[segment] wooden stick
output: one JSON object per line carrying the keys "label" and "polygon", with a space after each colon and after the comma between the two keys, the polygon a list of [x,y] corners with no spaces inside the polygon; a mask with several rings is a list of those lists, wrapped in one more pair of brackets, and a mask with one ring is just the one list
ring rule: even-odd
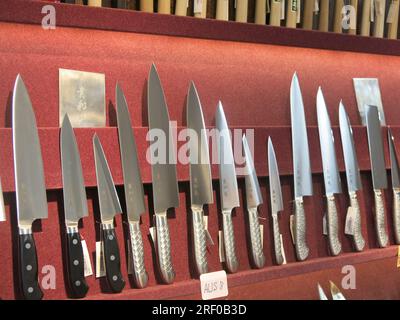
{"label": "wooden stick", "polygon": [[238,22],[247,22],[248,16],[248,0],[236,0],[236,10],[235,21]]}
{"label": "wooden stick", "polygon": [[158,11],[156,12],[163,14],[171,14],[171,0],[158,0]]}
{"label": "wooden stick", "polygon": [[302,28],[308,30],[312,30],[313,28],[313,24],[314,10],[315,0],[305,0],[304,3],[304,12]]}
{"label": "wooden stick", "polygon": [[102,0],[88,0],[88,6],[101,7],[102,5]]}
{"label": "wooden stick", "polygon": [[154,12],[154,5],[153,0],[140,0],[140,10],[144,12],[150,12],[150,13]]}
{"label": "wooden stick", "polygon": [[216,15],[216,19],[219,20],[223,20],[228,21],[229,19],[229,0],[217,0]]}
{"label": "wooden stick", "polygon": [[295,28],[296,28],[297,22],[297,18],[298,2],[299,0],[288,0],[287,8],[286,13],[286,27]]}
{"label": "wooden stick", "polygon": [[187,14],[187,10],[188,0],[176,0],[175,9],[175,15],[180,16],[186,16]]}
{"label": "wooden stick", "polygon": [[198,13],[195,9],[194,12],[194,17],[201,18],[206,18],[207,12],[207,0],[194,0],[194,9],[201,6],[201,11],[200,13],[200,9]]}
{"label": "wooden stick", "polygon": [[270,17],[269,24],[273,26],[280,26],[281,24],[281,15],[282,5],[282,1],[286,1],[284,0],[271,0],[270,13]]}
{"label": "wooden stick", "polygon": [[[258,24],[265,25],[266,23],[266,1],[270,1],[268,0],[256,0],[255,7],[255,23]],[[274,2],[273,0],[272,2]]]}
{"label": "wooden stick", "polygon": [[393,7],[394,12],[393,21],[390,23],[388,23],[388,31],[387,38],[392,39],[397,39],[398,32],[399,14],[399,0],[393,0],[391,3],[391,5],[395,7]]}
{"label": "wooden stick", "polygon": [[342,0],[336,0],[335,3],[334,19],[333,32],[340,33],[342,33],[342,20],[343,18],[342,13],[342,9],[344,5],[344,1]]}
{"label": "wooden stick", "polygon": [[370,36],[370,28],[371,20],[370,21],[371,14],[371,0],[364,0],[363,3],[362,13],[362,17],[361,26],[360,35],[365,36]]}
{"label": "wooden stick", "polygon": [[375,17],[373,35],[376,37],[382,38],[384,35],[385,15],[386,1],[384,0],[376,0],[375,2],[375,6],[377,6],[375,9],[376,14]]}

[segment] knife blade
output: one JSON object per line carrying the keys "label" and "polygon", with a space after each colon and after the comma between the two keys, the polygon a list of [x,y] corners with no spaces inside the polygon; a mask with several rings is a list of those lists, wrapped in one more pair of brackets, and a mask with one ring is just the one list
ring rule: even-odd
{"label": "knife blade", "polygon": [[107,282],[111,290],[116,293],[121,292],[125,285],[120,268],[120,259],[119,248],[114,226],[114,216],[122,213],[122,211],[110,170],[101,144],[96,133],[93,137],[93,144],[96,174],[98,189],[98,194],[100,211],[101,225],[101,232],[104,249],[104,256]]}
{"label": "knife blade", "polygon": [[143,186],[138,158],[137,153],[137,149],[127,104],[122,88],[117,83],[116,90],[117,120],[120,151],[123,172],[125,199],[130,236],[131,255],[133,270],[133,277],[137,287],[142,288],[147,287],[148,275],[145,268],[144,257],[144,252],[142,236],[140,228],[140,216],[145,213],[145,207]]}
{"label": "knife blade", "polygon": [[296,253],[297,259],[301,261],[305,260],[309,254],[309,249],[307,244],[306,229],[306,217],[304,208],[303,197],[313,195],[308,141],[303,102],[302,95],[296,72],[293,76],[290,91],[291,118],[292,132],[292,143],[293,163],[294,185],[295,196],[294,205],[294,233]]}
{"label": "knife blade", "polygon": [[354,246],[357,251],[362,251],[365,245],[365,241],[362,234],[361,221],[361,214],[360,207],[357,195],[357,191],[362,189],[361,181],[358,162],[351,125],[343,104],[341,100],[339,107],[339,122],[343,152],[345,163],[347,183],[350,201],[350,206],[353,210],[354,215],[353,228],[353,233],[352,237]]}
{"label": "knife blade", "polygon": [[390,129],[388,129],[388,138],[390,154],[391,168],[391,175],[393,195],[393,219],[395,234],[395,238],[396,244],[400,244],[400,182],[399,165],[395,147],[394,142],[394,138]]}
{"label": "knife blade", "polygon": [[238,270],[239,263],[236,255],[235,240],[232,218],[232,210],[235,208],[240,206],[236,176],[235,165],[230,134],[223,108],[221,101],[219,101],[216,113],[216,126],[219,135],[217,141],[219,160],[220,191],[222,215],[223,219],[223,237],[226,266],[229,272],[234,273]]}
{"label": "knife blade", "polygon": [[375,203],[375,223],[379,247],[385,247],[388,242],[388,237],[386,229],[386,214],[384,198],[384,191],[387,187],[387,180],[383,144],[378,109],[374,106],[367,106],[365,107],[366,111],[367,127],[370,158],[374,193]]}
{"label": "knife blade", "polygon": [[323,172],[327,205],[327,212],[326,216],[327,224],[329,249],[330,253],[335,256],[339,254],[342,248],[339,236],[338,213],[336,203],[335,194],[342,192],[339,171],[335,151],[334,138],[331,126],[330,121],[321,87],[319,87],[316,100],[317,108],[318,127],[319,131],[321,155],[323,166]]}
{"label": "knife blade", "polygon": [[153,188],[153,197],[156,227],[156,238],[157,244],[158,262],[162,278],[165,283],[172,283],[175,277],[175,273],[172,262],[171,253],[171,246],[169,228],[167,218],[167,209],[179,206],[179,201],[177,177],[175,161],[173,153],[174,148],[172,134],[169,121],[169,116],[164,94],[160,80],[154,63],[150,70],[148,84],[148,116],[150,133],[153,132],[157,135],[157,132],[164,134],[166,155],[168,159],[162,163],[157,162],[152,151],[151,154],[151,161]]}
{"label": "knife blade", "polygon": [[245,177],[246,197],[247,209],[249,217],[249,229],[253,262],[257,268],[262,268],[265,264],[265,257],[263,251],[263,246],[260,227],[259,221],[258,206],[263,203],[263,201],[257,176],[254,165],[254,163],[248,143],[246,136],[244,134],[242,140],[246,166],[245,169]]}
{"label": "knife blade", "polygon": [[41,299],[43,295],[38,283],[38,267],[35,243],[32,231],[32,223],[38,219],[44,219],[48,217],[48,213],[42,155],[35,117],[29,95],[25,85],[19,73],[14,84],[12,107],[12,121],[14,166],[17,208],[17,215],[19,235],[19,264],[20,282],[23,295],[25,299]]}
{"label": "knife blade", "polygon": [[86,195],[79,152],[76,139],[67,113],[64,117],[61,128],[60,141],[63,188],[64,212],[65,216],[66,236],[66,242],[68,281],[70,290],[73,296],[79,298],[84,297],[87,293],[89,288],[86,282],[84,272],[84,259],[82,245],[78,225],[80,219],[88,216],[88,212]]}
{"label": "knife blade", "polygon": [[203,221],[204,217],[203,206],[207,204],[213,203],[213,197],[211,173],[209,157],[209,149],[201,103],[194,83],[192,81],[189,87],[187,103],[187,125],[188,129],[193,130],[193,134],[189,140],[188,145],[190,152],[190,188],[192,216],[194,257],[198,275],[208,272],[208,264],[206,254],[206,236],[204,223]]}
{"label": "knife blade", "polygon": [[269,177],[270,191],[271,211],[273,226],[273,235],[274,243],[275,259],[277,264],[279,265],[283,264],[284,260],[282,249],[281,233],[280,232],[278,216],[283,209],[283,204],[281,188],[279,172],[276,156],[272,141],[270,137],[268,139],[268,161]]}

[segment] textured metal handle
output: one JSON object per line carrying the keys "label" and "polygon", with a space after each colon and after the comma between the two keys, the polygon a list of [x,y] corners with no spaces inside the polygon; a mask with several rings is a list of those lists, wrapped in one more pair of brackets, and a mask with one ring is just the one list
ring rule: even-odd
{"label": "textured metal handle", "polygon": [[353,240],[354,246],[357,251],[361,251],[363,250],[365,245],[365,241],[362,234],[361,221],[361,212],[356,192],[351,192],[349,193],[350,199],[350,203],[354,213],[353,230]]}
{"label": "textured metal handle", "polygon": [[282,248],[281,237],[280,232],[278,219],[278,215],[276,214],[272,214],[273,228],[274,247],[275,251],[275,255],[276,263],[279,265],[283,264],[284,260],[283,255],[281,248]]}
{"label": "textured metal handle", "polygon": [[130,243],[131,247],[133,270],[133,274],[135,283],[138,288],[143,288],[147,286],[148,280],[148,275],[145,268],[144,259],[144,252],[142,236],[140,228],[140,224],[138,220],[134,222],[130,222],[129,225],[131,239]]}
{"label": "textured metal handle", "polygon": [[339,254],[342,248],[338,233],[338,214],[336,205],[335,196],[333,195],[327,195],[327,220],[328,238],[330,253],[335,256]]}
{"label": "textured metal handle", "polygon": [[379,246],[382,247],[386,247],[386,246],[388,242],[388,237],[386,229],[385,216],[385,207],[384,203],[383,194],[381,190],[374,190],[375,204],[375,214],[376,224],[375,222],[378,241]]}
{"label": "textured metal handle", "polygon": [[400,189],[398,188],[394,188],[393,191],[393,219],[395,234],[395,238],[396,244],[400,244]]}
{"label": "textured metal handle", "polygon": [[250,234],[252,255],[254,264],[257,268],[262,268],[265,264],[265,257],[263,252],[263,248],[260,229],[259,218],[257,208],[248,208],[249,220]]}
{"label": "textured metal handle", "polygon": [[294,200],[295,221],[295,228],[294,232],[295,240],[295,246],[297,259],[301,261],[305,260],[309,254],[309,249],[306,242],[306,220],[304,206],[302,198],[298,198]]}
{"label": "textured metal handle", "polygon": [[169,284],[173,282],[175,278],[175,272],[173,268],[171,257],[170,237],[167,216],[166,212],[160,214],[156,214],[156,236],[158,257],[158,261],[161,275],[162,279],[165,283]]}
{"label": "textured metal handle", "polygon": [[206,237],[204,223],[203,219],[204,215],[202,208],[192,207],[192,212],[193,234],[193,238],[194,250],[195,262],[198,274],[200,275],[208,272],[208,266],[206,254]]}
{"label": "textured metal handle", "polygon": [[238,269],[239,264],[236,255],[235,245],[235,241],[233,227],[231,212],[227,211],[222,213],[223,219],[223,235],[224,241],[225,257],[225,261],[227,268],[230,273],[235,273]]}

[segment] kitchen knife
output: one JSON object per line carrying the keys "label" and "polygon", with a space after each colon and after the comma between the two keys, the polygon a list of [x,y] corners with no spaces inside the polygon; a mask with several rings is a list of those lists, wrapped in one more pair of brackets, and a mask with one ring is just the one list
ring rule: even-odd
{"label": "kitchen knife", "polygon": [[292,133],[292,145],[293,163],[294,185],[295,196],[294,205],[294,233],[296,253],[297,259],[301,261],[306,259],[309,253],[309,249],[307,244],[306,229],[306,216],[303,201],[303,196],[311,196],[313,193],[308,141],[303,102],[302,96],[297,74],[295,73],[292,80],[290,92],[291,117]]}
{"label": "kitchen knife", "polygon": [[256,0],[255,5],[255,24],[265,25],[266,23],[266,0]]}
{"label": "kitchen knife", "polygon": [[154,12],[154,5],[153,0],[140,0],[140,11],[152,13]]}
{"label": "kitchen knife", "polygon": [[392,14],[391,21],[387,21],[388,26],[387,37],[387,38],[392,39],[397,39],[398,32],[399,16],[399,0],[392,0],[390,4],[388,15],[388,19],[386,20],[389,20],[389,16],[391,16]]}
{"label": "kitchen knife", "polygon": [[[150,152],[152,157],[151,161],[153,188],[153,196],[156,230],[156,236],[158,260],[160,271],[163,281],[168,284],[174,282],[175,274],[171,257],[171,249],[170,236],[167,218],[167,209],[179,206],[179,201],[177,177],[175,161],[173,153],[174,148],[173,143],[172,134],[169,121],[169,116],[164,93],[155,65],[153,64],[149,73],[148,88],[148,109],[149,127],[150,131],[161,131],[165,136],[165,148],[168,158],[166,162],[162,163],[157,162],[158,159],[153,159],[153,152]],[[173,158],[171,160],[171,153]]]}
{"label": "kitchen knife", "polygon": [[362,6],[362,13],[361,26],[360,35],[363,36],[370,36],[371,16],[371,9],[372,11],[371,5],[372,1],[366,1],[364,0]]}
{"label": "kitchen knife", "polygon": [[220,187],[221,206],[223,222],[223,237],[226,267],[230,273],[235,273],[238,269],[239,263],[236,254],[235,241],[232,218],[232,210],[235,208],[240,206],[236,176],[235,166],[229,129],[227,123],[223,109],[222,103],[219,101],[216,113],[216,125],[218,133],[217,146],[218,144]]}
{"label": "kitchen knife", "polygon": [[194,12],[194,17],[201,18],[206,18],[207,14],[207,0],[194,0],[193,10]]}
{"label": "kitchen knife", "polygon": [[191,81],[189,89],[187,101],[187,126],[193,133],[188,143],[190,154],[190,189],[192,217],[193,233],[194,255],[198,275],[208,272],[208,266],[206,254],[206,236],[205,227],[203,221],[204,217],[203,206],[207,204],[213,203],[213,195],[208,143],[201,104],[199,98],[195,85]]}
{"label": "kitchen knife", "polygon": [[394,138],[389,128],[388,133],[388,139],[390,152],[391,168],[391,174],[393,194],[393,219],[395,234],[395,238],[396,244],[400,244],[400,182],[399,165],[395,147],[394,142]]}
{"label": "kitchen knife", "polygon": [[84,259],[81,239],[78,227],[80,219],[88,216],[87,200],[86,195],[79,152],[76,140],[68,115],[66,114],[63,119],[60,136],[61,162],[62,168],[63,190],[64,209],[66,230],[67,258],[68,282],[71,293],[75,297],[81,298],[85,296],[89,288],[86,282],[84,272]]}
{"label": "kitchen knife", "polygon": [[373,36],[381,38],[383,38],[384,34],[385,19],[386,1],[387,0],[375,0],[375,17],[373,27]]}
{"label": "kitchen knife", "polygon": [[320,0],[319,20],[319,31],[328,32],[329,30],[329,13],[330,5],[329,0]]}
{"label": "kitchen knife", "polygon": [[249,222],[252,256],[254,265],[258,268],[262,268],[265,264],[265,257],[263,251],[263,246],[260,227],[259,221],[258,206],[262,204],[263,201],[257,176],[255,169],[253,160],[246,136],[244,134],[242,140],[246,165],[245,181],[246,191],[246,199]]}
{"label": "kitchen knife", "polygon": [[358,162],[354,141],[353,134],[349,119],[341,100],[339,108],[339,121],[342,145],[343,152],[345,163],[347,183],[350,201],[350,205],[353,210],[354,217],[353,226],[353,240],[354,246],[357,251],[361,251],[364,249],[365,243],[361,230],[361,214],[359,202],[357,196],[357,191],[362,189],[361,181]]}
{"label": "kitchen knife", "polygon": [[269,24],[273,26],[280,26],[281,24],[281,15],[282,5],[282,1],[286,1],[284,0],[272,0],[271,2],[270,13],[270,17]]}
{"label": "kitchen knife", "polygon": [[140,228],[140,216],[145,213],[145,207],[143,186],[138,159],[135,139],[132,130],[132,126],[126,100],[121,88],[117,83],[116,88],[117,120],[119,141],[124,183],[125,199],[130,236],[131,255],[133,270],[133,276],[136,286],[140,288],[146,287],[148,280],[148,275],[145,268],[144,259],[144,252],[142,236]]}
{"label": "kitchen knife", "polygon": [[156,12],[163,14],[171,14],[171,0],[158,0],[158,11]]}
{"label": "kitchen knife", "polygon": [[304,11],[302,28],[308,30],[312,30],[313,28],[314,9],[315,5],[315,0],[305,0],[304,3]]}
{"label": "kitchen knife", "polygon": [[329,250],[332,255],[338,255],[341,251],[342,246],[339,237],[338,215],[336,203],[335,194],[342,193],[340,178],[335,151],[334,138],[326,106],[321,87],[319,87],[317,94],[317,98],[316,102],[317,106],[317,110],[318,126],[320,141],[321,156],[323,165],[323,170],[325,190],[327,202],[327,208],[326,219],[328,235]]}
{"label": "kitchen knife", "polygon": [[102,7],[102,0],[88,0],[87,5],[90,6],[98,7]]}
{"label": "kitchen knife", "polygon": [[189,0],[176,0],[175,7],[175,15],[180,16],[185,16],[187,15],[188,1]]}
{"label": "kitchen knife", "polygon": [[236,4],[235,21],[238,22],[247,22],[248,16],[248,0],[236,0]]}
{"label": "kitchen knife", "polygon": [[386,219],[384,195],[384,191],[387,187],[387,179],[384,154],[383,144],[381,132],[381,127],[378,109],[374,106],[365,105],[366,112],[368,139],[372,175],[375,203],[375,209],[376,229],[379,247],[385,247],[388,242],[388,237],[386,229]]}
{"label": "kitchen knife", "polygon": [[299,9],[300,3],[299,5],[299,0],[288,0],[286,14],[286,27],[295,28],[296,28],[297,24],[297,12],[300,8]]}
{"label": "kitchen knife", "polygon": [[334,12],[334,17],[333,28],[333,32],[340,33],[342,33],[342,21],[343,17],[342,15],[342,11],[344,4],[344,0],[337,0],[335,1]]}
{"label": "kitchen knife", "polygon": [[96,177],[97,179],[101,224],[101,232],[104,251],[104,257],[107,281],[111,290],[116,293],[121,292],[125,285],[125,281],[123,280],[120,268],[120,259],[119,248],[114,227],[114,217],[118,214],[122,213],[122,211],[115,187],[107,161],[105,157],[104,152],[97,134],[95,134],[93,138],[93,145],[95,160]]}
{"label": "kitchen knife", "polygon": [[269,179],[270,189],[271,211],[273,226],[273,231],[274,247],[276,263],[279,265],[283,264],[284,258],[282,250],[281,234],[280,232],[278,215],[283,209],[283,204],[281,188],[279,172],[275,153],[272,141],[269,136],[268,143],[268,157]]}
{"label": "kitchen knife", "polygon": [[216,6],[216,19],[219,20],[223,20],[228,21],[229,19],[229,0],[215,0],[217,1]]}
{"label": "kitchen knife", "polygon": [[41,299],[43,295],[38,283],[38,267],[36,249],[32,229],[32,225],[35,220],[48,218],[48,214],[43,164],[40,144],[35,117],[29,95],[21,77],[18,73],[14,86],[12,102],[12,126],[15,181],[19,238],[18,244],[19,250],[19,270],[20,282],[23,296],[27,299]]}
{"label": "kitchen knife", "polygon": [[351,3],[350,4],[355,10],[354,14],[355,13],[353,17],[350,17],[350,25],[353,23],[351,19],[355,20],[354,21],[354,24],[355,28],[350,28],[348,31],[349,34],[356,35],[357,33],[358,15],[358,0],[348,0],[346,1]]}

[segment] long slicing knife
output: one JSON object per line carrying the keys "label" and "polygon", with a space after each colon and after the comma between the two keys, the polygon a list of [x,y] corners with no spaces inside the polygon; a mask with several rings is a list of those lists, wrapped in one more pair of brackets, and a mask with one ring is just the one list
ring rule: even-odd
{"label": "long slicing knife", "polygon": [[342,246],[339,237],[338,215],[336,203],[335,194],[342,192],[340,178],[335,151],[334,138],[326,105],[321,88],[319,87],[316,100],[317,108],[318,127],[319,131],[321,155],[323,166],[323,170],[325,189],[327,204],[327,212],[326,216],[329,246],[329,250],[332,255],[338,255],[341,251]]}
{"label": "long slicing knife", "polygon": [[43,295],[38,283],[38,267],[36,250],[32,230],[32,224],[35,220],[48,218],[48,214],[42,157],[36,122],[28,92],[20,75],[18,75],[14,87],[12,105],[12,121],[15,181],[16,189],[17,207],[19,238],[19,262],[20,282],[23,296],[27,299],[41,299]]}
{"label": "long slicing knife", "polygon": [[393,138],[390,128],[388,131],[388,139],[390,151],[391,169],[391,174],[393,194],[393,219],[395,234],[395,238],[396,244],[400,244],[400,180],[399,167],[398,160],[394,143],[394,136]]}
{"label": "long slicing knife", "polygon": [[223,237],[225,256],[225,260],[226,266],[229,272],[233,273],[238,270],[239,263],[236,255],[235,242],[232,219],[232,210],[236,207],[240,207],[236,176],[235,165],[232,148],[232,144],[229,130],[221,102],[219,102],[216,113],[216,126],[218,131],[219,139],[217,140],[219,159],[220,192],[223,223]]}
{"label": "long slicing knife", "polygon": [[116,293],[121,292],[125,285],[125,281],[123,280],[120,268],[120,256],[118,243],[114,227],[114,218],[116,214],[121,214],[122,210],[108,164],[105,157],[104,152],[99,139],[96,133],[93,138],[93,144],[95,159],[95,164],[98,189],[98,195],[100,208],[101,228],[101,232],[104,249],[104,256],[107,281],[111,290]]}
{"label": "long slicing knife", "polygon": [[202,108],[196,88],[192,81],[189,88],[187,103],[187,123],[188,129],[193,130],[193,136],[189,139],[190,157],[190,187],[193,233],[194,257],[198,274],[208,273],[208,266],[206,254],[206,238],[205,227],[203,221],[204,217],[203,206],[207,204],[213,203],[213,197],[211,173],[209,157],[209,150]]}
{"label": "long slicing knife", "polygon": [[[164,149],[166,154],[158,156],[165,157],[165,161],[160,161],[154,158],[153,152],[151,152],[151,161],[153,189],[153,197],[155,217],[158,263],[163,281],[168,284],[173,282],[175,277],[175,273],[172,262],[170,236],[167,218],[167,209],[179,206],[179,198],[176,167],[173,152],[174,148],[172,134],[169,121],[169,116],[164,94],[162,87],[155,65],[153,64],[149,73],[148,88],[148,112],[150,135],[160,133],[164,135]],[[158,149],[158,153],[162,152]]]}
{"label": "long slicing knife", "polygon": [[388,242],[388,237],[386,227],[384,191],[387,187],[387,179],[383,145],[380,120],[379,119],[379,114],[378,109],[374,106],[366,106],[366,112],[367,126],[369,149],[371,165],[375,204],[375,220],[378,243],[380,247],[385,247]]}
{"label": "long slicing knife", "polygon": [[340,102],[339,111],[339,121],[342,145],[345,163],[347,183],[351,207],[352,207],[354,215],[353,228],[353,240],[354,246],[357,251],[361,251],[364,249],[365,243],[361,230],[361,214],[360,207],[357,196],[357,191],[362,189],[361,181],[358,162],[354,141],[353,134],[349,119],[342,102]]}
{"label": "long slicing knife", "polygon": [[124,182],[125,198],[130,234],[131,255],[134,274],[133,275],[136,286],[140,288],[146,287],[148,280],[148,275],[145,268],[144,259],[144,253],[142,235],[140,229],[140,216],[145,213],[145,207],[143,186],[138,159],[135,139],[132,130],[131,122],[126,100],[121,88],[117,83],[116,90],[117,116],[119,140]]}
{"label": "long slicing knife", "polygon": [[269,177],[270,191],[271,207],[271,211],[273,226],[273,235],[274,243],[275,259],[277,264],[280,265],[284,263],[284,258],[282,250],[281,235],[280,231],[279,226],[278,214],[283,210],[283,204],[281,188],[279,172],[276,156],[271,138],[268,138],[268,161]]}
{"label": "long slicing knife", "polygon": [[259,221],[258,206],[263,203],[263,201],[257,176],[255,169],[253,160],[246,136],[244,135],[242,140],[246,164],[245,182],[246,190],[246,195],[247,209],[249,217],[249,222],[252,256],[254,265],[258,268],[262,268],[265,264],[265,257],[263,251],[263,247]]}
{"label": "long slicing knife", "polygon": [[79,298],[84,297],[89,289],[85,280],[84,271],[84,259],[82,246],[78,226],[80,218],[88,216],[88,212],[86,195],[79,152],[76,140],[68,115],[66,114],[63,120],[61,130],[60,140],[63,187],[64,210],[67,240],[67,266],[69,287],[73,296]]}
{"label": "long slicing knife", "polygon": [[309,249],[306,240],[306,218],[303,201],[303,196],[311,196],[313,193],[308,141],[305,118],[303,101],[297,74],[295,73],[292,80],[290,92],[291,115],[292,133],[293,172],[294,176],[294,189],[295,193],[294,206],[294,233],[296,253],[297,259],[301,261],[306,259],[309,254]]}

